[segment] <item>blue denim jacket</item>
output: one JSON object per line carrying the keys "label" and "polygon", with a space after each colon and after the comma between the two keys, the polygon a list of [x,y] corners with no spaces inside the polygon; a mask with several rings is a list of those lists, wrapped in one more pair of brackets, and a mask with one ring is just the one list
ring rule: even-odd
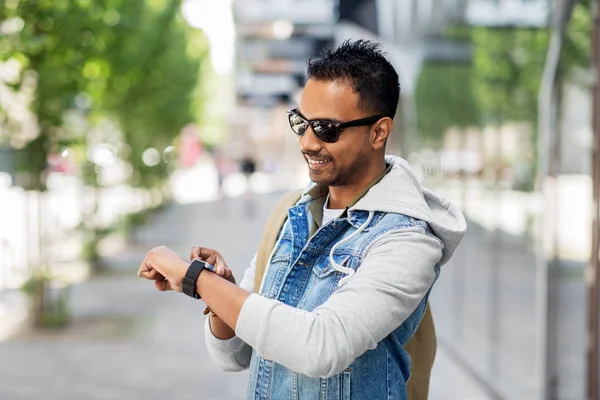
{"label": "blue denim jacket", "polygon": [[[381,235],[392,230],[418,226],[424,229],[428,234],[432,234],[427,223],[405,215],[393,213],[375,212],[366,227],[369,212],[358,210],[350,214],[348,218],[337,218],[322,227],[309,239],[310,225],[309,211],[306,203],[297,205],[289,210],[289,217],[280,234],[260,291],[261,295],[304,310],[311,311],[326,301],[337,288],[344,275],[333,267],[329,257],[332,246],[356,232],[359,227],[363,227],[360,233],[336,246],[333,256],[337,264],[356,270],[369,246]],[[359,357],[345,370],[337,375],[326,378],[309,377],[269,360],[264,359],[253,352],[251,362],[247,399],[263,400],[274,399],[325,399],[329,400],[344,399],[388,399],[401,400],[406,398],[406,383],[410,375],[410,358],[403,347],[415,331],[424,313],[427,300],[427,295],[409,318],[372,350],[368,351]],[[436,277],[439,273],[439,263],[435,267]]]}
{"label": "blue denim jacket", "polygon": [[[303,399],[342,399],[369,400],[406,398],[406,383],[410,375],[410,359],[403,346],[415,331],[424,313],[427,298],[443,264],[451,257],[466,231],[466,223],[460,210],[446,199],[420,186],[409,165],[399,157],[386,157],[392,169],[369,189],[347,212],[347,217],[334,219],[325,224],[311,236],[313,217],[308,210],[320,210],[315,202],[319,197],[308,188],[298,204],[289,210],[289,218],[281,231],[262,282],[260,294],[251,294],[245,301],[238,317],[233,338],[221,340],[214,336],[208,322],[205,326],[207,348],[211,359],[223,370],[238,371],[250,367],[247,399]],[[251,263],[240,286],[250,292],[253,287],[255,268]]]}

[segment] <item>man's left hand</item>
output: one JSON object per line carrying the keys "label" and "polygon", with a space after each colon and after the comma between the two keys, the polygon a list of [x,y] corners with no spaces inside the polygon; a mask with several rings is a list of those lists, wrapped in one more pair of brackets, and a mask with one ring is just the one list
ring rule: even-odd
{"label": "man's left hand", "polygon": [[186,261],[173,251],[165,246],[159,246],[149,251],[141,264],[138,272],[138,276],[150,280],[154,280],[157,289],[163,291],[170,290],[174,290],[178,292],[182,292],[182,281],[188,268],[190,263]]}

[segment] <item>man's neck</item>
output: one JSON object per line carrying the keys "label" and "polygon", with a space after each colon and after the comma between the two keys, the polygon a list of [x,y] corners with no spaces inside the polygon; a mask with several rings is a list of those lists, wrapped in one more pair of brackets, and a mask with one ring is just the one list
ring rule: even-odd
{"label": "man's neck", "polygon": [[384,172],[386,168],[385,160],[382,160],[380,164],[363,175],[360,180],[352,184],[341,186],[329,186],[329,201],[326,208],[335,209],[344,209],[359,195],[368,184]]}

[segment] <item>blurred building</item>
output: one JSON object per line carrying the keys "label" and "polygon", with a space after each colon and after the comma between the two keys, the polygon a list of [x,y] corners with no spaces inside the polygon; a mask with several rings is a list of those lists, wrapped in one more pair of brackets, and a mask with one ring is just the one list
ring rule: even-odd
{"label": "blurred building", "polygon": [[294,104],[306,78],[306,61],[312,57],[317,57],[322,49],[335,46],[350,38],[365,38],[381,42],[389,58],[399,72],[402,89],[395,134],[388,144],[390,152],[407,156],[416,145],[414,126],[415,119],[413,97],[423,62],[471,62],[471,49],[469,41],[444,38],[445,28],[452,24],[465,24],[481,26],[512,26],[541,27],[547,24],[549,10],[547,0],[512,0],[502,1],[476,0],[405,0],[401,1],[383,0],[311,0],[291,1],[261,0],[243,1],[239,0],[232,3],[237,31],[235,81],[238,107],[232,118],[230,143],[235,153],[254,152],[262,159],[281,161],[295,159],[283,168],[291,168],[297,162],[295,144],[288,129],[285,111]]}
{"label": "blurred building", "polygon": [[333,45],[335,23],[338,19],[338,3],[332,0],[304,0],[300,2],[273,0],[254,0],[252,1],[237,1],[233,3],[237,31],[235,83],[238,106],[232,122],[230,140],[237,158],[252,154],[270,172],[279,171],[280,181],[290,183],[289,176],[302,176],[303,161],[298,151],[294,136],[289,129],[286,111],[295,104],[299,92],[306,82],[306,60],[318,55],[322,49]]}

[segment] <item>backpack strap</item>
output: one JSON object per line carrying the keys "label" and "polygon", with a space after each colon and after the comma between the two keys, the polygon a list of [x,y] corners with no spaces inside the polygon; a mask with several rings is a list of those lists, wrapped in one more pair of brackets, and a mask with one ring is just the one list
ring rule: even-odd
{"label": "backpack strap", "polygon": [[277,202],[267,221],[260,240],[257,253],[254,288],[254,292],[258,293],[260,289],[265,271],[268,264],[271,253],[275,245],[280,231],[288,216],[288,209],[296,204],[302,195],[303,189],[299,189],[287,193]]}

